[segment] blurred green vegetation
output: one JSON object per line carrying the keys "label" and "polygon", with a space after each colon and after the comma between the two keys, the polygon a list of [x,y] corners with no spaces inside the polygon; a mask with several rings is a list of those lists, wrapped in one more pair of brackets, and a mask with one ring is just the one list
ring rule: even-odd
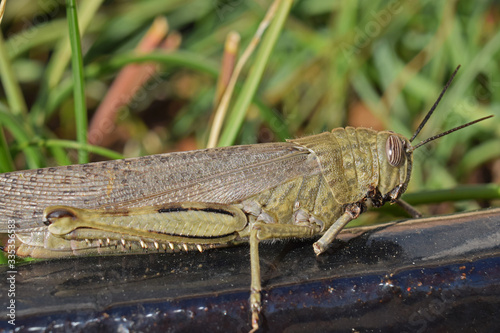
{"label": "blurred green vegetation", "polygon": [[[459,63],[462,67],[434,115],[416,141],[469,121],[491,114],[497,117],[443,138],[416,151],[413,174],[408,192],[451,188],[459,184],[500,183],[500,54],[500,5],[494,1],[347,1],[303,0],[295,2],[267,62],[261,81],[234,144],[246,144],[282,140],[316,133],[347,125],[389,129],[410,137],[425,113],[433,104],[451,73]],[[120,112],[107,147],[128,157],[204,147],[207,142],[217,76],[227,34],[232,30],[241,34],[241,49],[247,46],[271,2],[234,0],[177,0],[113,1],[87,0],[78,2],[86,102],[90,118],[120,69],[129,63],[153,61],[161,65],[153,77]],[[76,132],[70,50],[65,2],[17,0],[8,2],[1,28],[3,37],[0,41],[0,126],[0,171],[77,163],[75,148],[89,149],[102,155],[91,155],[92,160],[118,157],[105,150],[98,151],[76,140]],[[156,17],[166,17],[171,30],[183,37],[179,49],[168,53],[159,51],[138,56],[133,51]],[[428,213],[440,213],[498,204],[490,199],[436,205]],[[237,97],[257,57],[255,53],[244,69],[235,93]]]}

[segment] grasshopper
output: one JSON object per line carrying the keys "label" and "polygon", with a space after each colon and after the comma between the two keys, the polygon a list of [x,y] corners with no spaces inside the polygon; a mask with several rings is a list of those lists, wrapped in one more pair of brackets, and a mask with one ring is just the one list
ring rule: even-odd
{"label": "grasshopper", "polygon": [[250,242],[251,285],[250,300],[252,332],[259,328],[258,316],[261,311],[261,286],[258,244],[265,240],[322,236],[313,246],[317,255],[323,253],[347,223],[355,219],[370,206],[379,207],[387,202],[399,204],[415,217],[420,216],[416,210],[400,199],[410,180],[413,151],[422,145],[455,131],[491,117],[484,117],[429,138],[412,147],[412,142],[434,111],[457,71],[458,67],[411,139],[390,131],[377,131],[365,128],[339,128],[321,134],[275,143],[227,147],[156,155],[113,161],[13,172],[0,175],[0,232],[7,232],[14,227],[17,240],[14,252],[20,256],[47,258],[103,253],[136,252],[147,250],[171,252],[208,249]]}

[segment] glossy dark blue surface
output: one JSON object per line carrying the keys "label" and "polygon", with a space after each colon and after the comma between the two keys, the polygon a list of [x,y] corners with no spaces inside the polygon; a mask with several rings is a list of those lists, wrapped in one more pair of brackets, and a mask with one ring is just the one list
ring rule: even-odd
{"label": "glossy dark blue surface", "polygon": [[[263,292],[262,332],[472,332],[494,332],[500,329],[500,221],[499,210],[489,210],[476,215],[457,215],[434,221],[407,222],[382,227],[355,235],[344,234],[325,255],[314,257],[311,241],[261,244],[261,256]],[[200,253],[156,254],[54,260],[29,264],[18,268],[16,287],[16,330],[20,332],[116,331],[167,332],[247,332],[250,328],[248,303],[250,279],[248,245]],[[7,272],[0,272],[1,284],[5,284]],[[1,307],[6,308],[5,295],[2,287]],[[9,331],[11,326],[3,320],[0,327]]]}

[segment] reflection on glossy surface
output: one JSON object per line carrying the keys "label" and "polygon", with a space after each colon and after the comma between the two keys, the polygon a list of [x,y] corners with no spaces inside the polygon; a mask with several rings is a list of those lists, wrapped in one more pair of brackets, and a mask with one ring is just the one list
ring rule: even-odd
{"label": "reflection on glossy surface", "polygon": [[[500,328],[498,316],[500,306],[500,210],[487,210],[476,214],[464,214],[434,219],[415,220],[373,228],[345,232],[326,254],[315,257],[312,248],[313,241],[295,241],[261,245],[263,300],[262,332],[301,332],[311,330],[322,332],[371,331],[397,332],[434,331],[469,331],[472,327],[478,331],[494,331]],[[197,331],[249,331],[249,314],[248,303],[250,279],[248,246],[240,246],[201,253],[155,254],[65,259],[32,263],[19,267],[16,276],[16,330],[21,331],[114,331],[118,330],[186,332]],[[8,300],[5,294],[8,274],[6,268],[2,266],[0,306],[5,309]],[[2,310],[0,328],[11,329]]]}

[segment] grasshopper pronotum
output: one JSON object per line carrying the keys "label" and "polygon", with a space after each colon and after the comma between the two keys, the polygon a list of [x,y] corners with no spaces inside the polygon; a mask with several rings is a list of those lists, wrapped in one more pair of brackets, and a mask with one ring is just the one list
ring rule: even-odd
{"label": "grasshopper pronotum", "polygon": [[7,173],[0,175],[0,232],[6,232],[14,220],[18,244],[16,250],[17,255],[44,258],[90,254],[142,251],[149,249],[156,251],[202,250],[248,241],[250,245],[252,332],[258,328],[258,316],[261,310],[261,287],[258,243],[263,240],[323,235],[314,245],[316,255],[323,253],[343,227],[370,206],[379,207],[388,202],[399,204],[415,217],[419,213],[399,198],[407,187],[411,175],[413,151],[424,144],[457,130],[491,117],[484,117],[427,139],[414,146],[410,144],[428,120],[456,73],[457,69],[410,140],[394,132],[348,127],[285,142],[219,148],[157,155],[121,160]]}

